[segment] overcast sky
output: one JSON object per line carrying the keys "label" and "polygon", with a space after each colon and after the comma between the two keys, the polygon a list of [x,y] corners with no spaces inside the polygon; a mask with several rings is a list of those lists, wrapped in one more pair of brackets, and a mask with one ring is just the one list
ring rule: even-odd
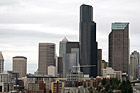
{"label": "overcast sky", "polygon": [[107,62],[108,60],[108,36],[111,31],[111,23],[114,22],[129,22],[130,24],[130,53],[135,50],[140,51],[140,23],[139,25],[140,17],[140,1],[138,0],[0,0],[0,51],[2,51],[5,61],[5,70],[12,70],[12,57],[17,56],[24,56],[28,58],[28,73],[32,73],[36,71],[37,70],[38,60],[38,43],[41,42],[49,42],[56,43],[56,52],[58,56],[59,41],[61,41],[65,36],[67,37],[69,41],[78,41],[79,37],[79,8],[81,4],[88,4],[93,6],[93,16],[94,20],[97,24],[97,37],[98,47],[103,49],[103,57]]}

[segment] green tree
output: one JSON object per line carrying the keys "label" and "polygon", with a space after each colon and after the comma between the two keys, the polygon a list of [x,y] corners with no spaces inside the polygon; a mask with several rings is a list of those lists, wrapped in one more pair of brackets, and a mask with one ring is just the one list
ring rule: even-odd
{"label": "green tree", "polygon": [[46,87],[44,90],[44,93],[46,93]]}
{"label": "green tree", "polygon": [[103,78],[102,83],[103,86],[105,86],[107,82],[105,78]]}
{"label": "green tree", "polygon": [[108,92],[110,88],[110,83],[107,83],[105,87],[105,91]]}
{"label": "green tree", "polygon": [[119,88],[122,92],[123,93],[133,93],[133,89],[129,80],[125,81],[123,81],[120,86]]}
{"label": "green tree", "polygon": [[93,93],[93,89],[91,87],[87,90],[89,90],[89,93]]}
{"label": "green tree", "polygon": [[52,93],[51,89],[50,91],[49,89],[49,93]]}

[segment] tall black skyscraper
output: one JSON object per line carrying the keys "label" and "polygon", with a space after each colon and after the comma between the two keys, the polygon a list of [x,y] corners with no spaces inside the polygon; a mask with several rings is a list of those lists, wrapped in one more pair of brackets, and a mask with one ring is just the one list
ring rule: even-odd
{"label": "tall black skyscraper", "polygon": [[93,22],[93,10],[92,6],[86,5],[84,4],[80,6],[80,34],[79,38],[80,42],[79,41],[80,45],[80,61],[81,71],[90,76],[91,77],[96,77],[97,75],[97,49],[96,34],[96,24],[97,23]]}

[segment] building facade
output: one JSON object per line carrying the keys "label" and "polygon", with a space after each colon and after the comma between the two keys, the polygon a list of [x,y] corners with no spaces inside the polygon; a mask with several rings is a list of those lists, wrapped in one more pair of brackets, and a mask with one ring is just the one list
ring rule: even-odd
{"label": "building facade", "polygon": [[83,87],[79,86],[80,87],[63,87],[61,93],[88,93],[88,88]]}
{"label": "building facade", "polygon": [[98,49],[97,52],[97,60],[98,66],[97,64],[98,68],[98,76],[101,76],[101,70],[102,58],[102,49]]}
{"label": "building facade", "polygon": [[7,83],[12,83],[12,74],[9,73],[5,71],[2,73],[0,73],[0,82]]}
{"label": "building facade", "polygon": [[28,86],[29,86],[27,92],[28,93],[44,93],[46,86],[46,84],[42,81],[37,82],[39,83],[29,83]]}
{"label": "building facade", "polygon": [[56,67],[51,65],[49,66],[48,67],[48,75],[55,77],[56,77]]}
{"label": "building facade", "polygon": [[81,68],[80,69],[85,75],[89,75],[89,77],[96,77],[97,75],[97,49],[96,34],[96,24],[93,20],[93,10],[92,6],[83,4],[83,5],[80,6],[80,33],[79,38],[80,42],[79,40],[80,50],[80,64]]}
{"label": "building facade", "polygon": [[58,59],[58,69],[57,67],[58,71],[59,77],[62,77],[63,72],[63,68],[62,57],[58,57],[57,61]]}
{"label": "building facade", "polygon": [[27,73],[27,58],[22,56],[17,56],[13,57],[13,72],[15,73],[19,73],[19,77],[25,77]]}
{"label": "building facade", "polygon": [[[66,39],[66,37],[61,41],[60,42],[59,56],[62,57],[62,61],[63,71],[63,77],[66,77],[66,73],[69,72],[79,70],[77,66],[79,65],[79,42],[71,42],[67,40],[69,39]],[[59,67],[62,67],[59,65],[58,63]],[[60,69],[62,68],[57,68]]]}
{"label": "building facade", "polygon": [[48,66],[53,65],[51,66],[56,66],[55,57],[55,44],[53,43],[39,43],[39,55],[38,70],[38,74],[44,75],[48,75]]}
{"label": "building facade", "polygon": [[101,63],[102,69],[106,69],[107,66],[108,68],[108,62],[107,62],[104,60],[102,60],[102,65]]}
{"label": "building facade", "polygon": [[122,71],[116,71],[110,67],[105,68],[107,69],[102,69],[102,74],[103,78],[116,78],[121,81],[122,81]]}
{"label": "building facade", "polygon": [[68,82],[69,81],[73,82],[76,81],[82,81],[82,80],[84,77],[83,72],[68,72],[66,76]]}
{"label": "building facade", "polygon": [[1,74],[4,70],[4,59],[1,51],[0,54],[0,72]]}
{"label": "building facade", "polygon": [[139,77],[139,68],[138,70],[139,64],[139,56],[140,58],[139,52],[135,51],[130,55],[130,77],[131,79],[135,79]]}
{"label": "building facade", "polygon": [[112,30],[110,34],[109,35],[109,66],[113,68],[114,70],[118,71],[122,71],[123,73],[127,73],[128,75],[129,67],[129,23],[112,23]]}
{"label": "building facade", "polygon": [[55,81],[51,83],[51,93],[61,93],[61,91],[64,86],[64,82],[60,81]]}

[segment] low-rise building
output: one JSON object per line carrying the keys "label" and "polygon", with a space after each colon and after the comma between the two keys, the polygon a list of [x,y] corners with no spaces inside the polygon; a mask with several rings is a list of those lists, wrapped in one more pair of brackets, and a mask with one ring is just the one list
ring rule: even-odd
{"label": "low-rise building", "polygon": [[12,93],[9,91],[13,91],[14,89],[14,84],[12,83],[8,83],[0,82],[0,92],[8,92]]}
{"label": "low-rise building", "polygon": [[88,88],[85,88],[81,86],[77,87],[63,87],[61,93],[88,93]]}
{"label": "low-rise building", "polygon": [[51,83],[51,93],[61,93],[61,91],[64,86],[64,82],[60,81],[55,81]]}
{"label": "low-rise building", "polygon": [[46,75],[38,75],[28,74],[27,77],[23,78],[24,82],[24,88],[27,89],[29,88],[29,83],[38,83],[39,81],[43,81],[45,83],[46,89],[46,90],[50,90],[51,88],[51,82],[57,77],[54,77]]}
{"label": "low-rise building", "polygon": [[0,82],[7,83],[12,82],[12,75],[6,71],[2,72],[4,73],[0,73]]}
{"label": "low-rise building", "polygon": [[28,86],[29,86],[28,89],[28,93],[44,93],[45,89],[46,91],[45,84],[43,81],[39,81],[38,83],[29,83]]}
{"label": "low-rise building", "polygon": [[102,69],[102,74],[103,78],[109,77],[110,78],[116,78],[121,81],[122,81],[122,71],[116,71],[110,67],[105,68],[107,69]]}
{"label": "low-rise building", "polygon": [[84,77],[83,72],[76,71],[74,72],[68,72],[66,75],[67,81],[81,81],[83,77]]}

